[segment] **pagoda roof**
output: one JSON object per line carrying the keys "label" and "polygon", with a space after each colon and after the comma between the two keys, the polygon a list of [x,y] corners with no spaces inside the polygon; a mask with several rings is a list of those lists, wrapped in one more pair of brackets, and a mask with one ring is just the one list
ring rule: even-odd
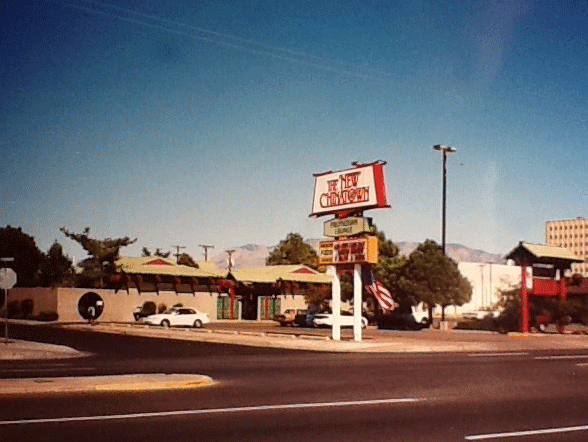
{"label": "pagoda roof", "polygon": [[230,272],[234,279],[239,282],[258,283],[275,283],[280,281],[284,281],[306,283],[320,283],[329,284],[333,281],[331,276],[319,272],[301,264],[297,265],[282,265],[266,266],[246,267],[235,269]]}
{"label": "pagoda roof", "polygon": [[180,276],[204,278],[223,278],[227,275],[226,271],[219,269],[215,263],[208,261],[197,261],[198,268],[179,264],[176,263],[175,259],[165,258],[157,256],[148,256],[146,257],[120,257],[117,264],[122,272],[129,274],[150,274]]}
{"label": "pagoda roof", "polygon": [[530,243],[521,241],[514,249],[505,256],[505,259],[512,259],[518,264],[524,264],[528,265],[537,264],[550,264],[557,268],[564,269],[570,268],[572,263],[580,263],[585,261],[583,259],[575,255],[568,249],[564,247]]}

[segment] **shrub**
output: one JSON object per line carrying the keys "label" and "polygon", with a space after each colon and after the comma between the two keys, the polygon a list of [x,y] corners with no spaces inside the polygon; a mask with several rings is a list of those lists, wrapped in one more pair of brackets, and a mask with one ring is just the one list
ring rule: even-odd
{"label": "shrub", "polygon": [[34,304],[32,299],[25,299],[21,301],[20,305],[20,309],[21,315],[25,318],[26,318],[32,315],[34,308]]}
{"label": "shrub", "polygon": [[20,302],[15,300],[14,301],[10,301],[7,305],[7,314],[8,318],[21,318]]}
{"label": "shrub", "polygon": [[177,303],[172,306],[173,307],[178,308],[182,308],[183,306],[183,304],[181,303]]}
{"label": "shrub", "polygon": [[157,312],[160,313],[164,313],[167,309],[167,308],[166,304],[162,303],[158,305]]}
{"label": "shrub", "polygon": [[58,318],[58,314],[55,312],[49,312],[41,311],[35,318],[36,320],[41,321],[56,321]]}
{"label": "shrub", "polygon": [[142,308],[141,313],[144,316],[148,316],[156,313],[157,309],[156,304],[152,301],[147,301],[143,304]]}

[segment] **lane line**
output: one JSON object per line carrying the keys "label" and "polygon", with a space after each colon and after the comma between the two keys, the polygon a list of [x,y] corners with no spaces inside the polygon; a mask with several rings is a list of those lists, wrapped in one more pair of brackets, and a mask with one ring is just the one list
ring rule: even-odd
{"label": "lane line", "polygon": [[505,352],[501,353],[497,352],[495,353],[472,353],[467,355],[470,357],[491,357],[510,356],[524,356],[530,354],[527,352]]}
{"label": "lane line", "polygon": [[97,370],[93,367],[70,367],[68,368],[34,368],[26,369],[28,368],[16,369],[0,369],[0,373],[3,372],[52,372],[65,371],[63,370],[69,371],[92,370]]}
{"label": "lane line", "polygon": [[227,413],[276,410],[330,407],[360,406],[384,404],[410,403],[424,400],[416,398],[398,398],[394,399],[385,399],[335,402],[307,403],[253,406],[222,408],[152,412],[111,415],[102,415],[71,417],[17,420],[0,421],[0,426],[47,423],[79,422],[92,421],[98,421],[122,419],[132,419],[150,417],[157,417]]}
{"label": "lane line", "polygon": [[539,360],[553,360],[574,359],[588,359],[588,355],[560,355],[558,356],[538,356],[534,357],[534,359]]}
{"label": "lane line", "polygon": [[581,431],[588,431],[588,425],[581,426],[569,427],[552,428],[536,430],[532,430],[502,433],[486,434],[466,436],[464,440],[479,440],[494,439],[507,438],[540,435],[562,433],[574,432]]}

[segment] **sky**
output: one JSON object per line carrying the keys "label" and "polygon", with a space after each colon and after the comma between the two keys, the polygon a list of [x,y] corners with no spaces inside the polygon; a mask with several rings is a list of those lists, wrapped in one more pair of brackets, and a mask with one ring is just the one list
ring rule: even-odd
{"label": "sky", "polygon": [[520,241],[545,242],[545,220],[588,216],[588,84],[588,5],[580,1],[421,0],[400,2],[358,1],[164,1],[6,0],[0,3],[0,226],[22,227],[45,252],[56,239],[76,261],[86,257],[81,247],[58,231],[61,226],[78,233],[88,226],[96,238],[130,236],[138,241],[120,253],[138,256],[142,248],[169,250],[178,244],[198,260],[203,258],[202,244],[213,245],[212,255],[246,244],[274,245],[294,231],[306,238],[321,238],[324,218],[310,218],[315,173],[350,168],[353,161],[384,160],[390,208],[365,212],[392,241],[441,241],[442,158],[432,145],[444,143],[457,149],[447,159],[447,242],[505,255]]}

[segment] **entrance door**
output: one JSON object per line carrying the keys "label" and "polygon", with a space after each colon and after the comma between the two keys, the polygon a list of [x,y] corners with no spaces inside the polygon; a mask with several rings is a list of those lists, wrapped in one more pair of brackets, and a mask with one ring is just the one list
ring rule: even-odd
{"label": "entrance door", "polygon": [[217,319],[230,319],[231,303],[233,307],[233,319],[240,319],[240,303],[238,299],[229,297],[231,296],[219,296],[217,300]]}
{"label": "entrance door", "polygon": [[261,320],[269,320],[273,319],[275,315],[281,314],[281,302],[280,298],[274,298],[267,296],[259,296],[259,313],[258,318]]}

